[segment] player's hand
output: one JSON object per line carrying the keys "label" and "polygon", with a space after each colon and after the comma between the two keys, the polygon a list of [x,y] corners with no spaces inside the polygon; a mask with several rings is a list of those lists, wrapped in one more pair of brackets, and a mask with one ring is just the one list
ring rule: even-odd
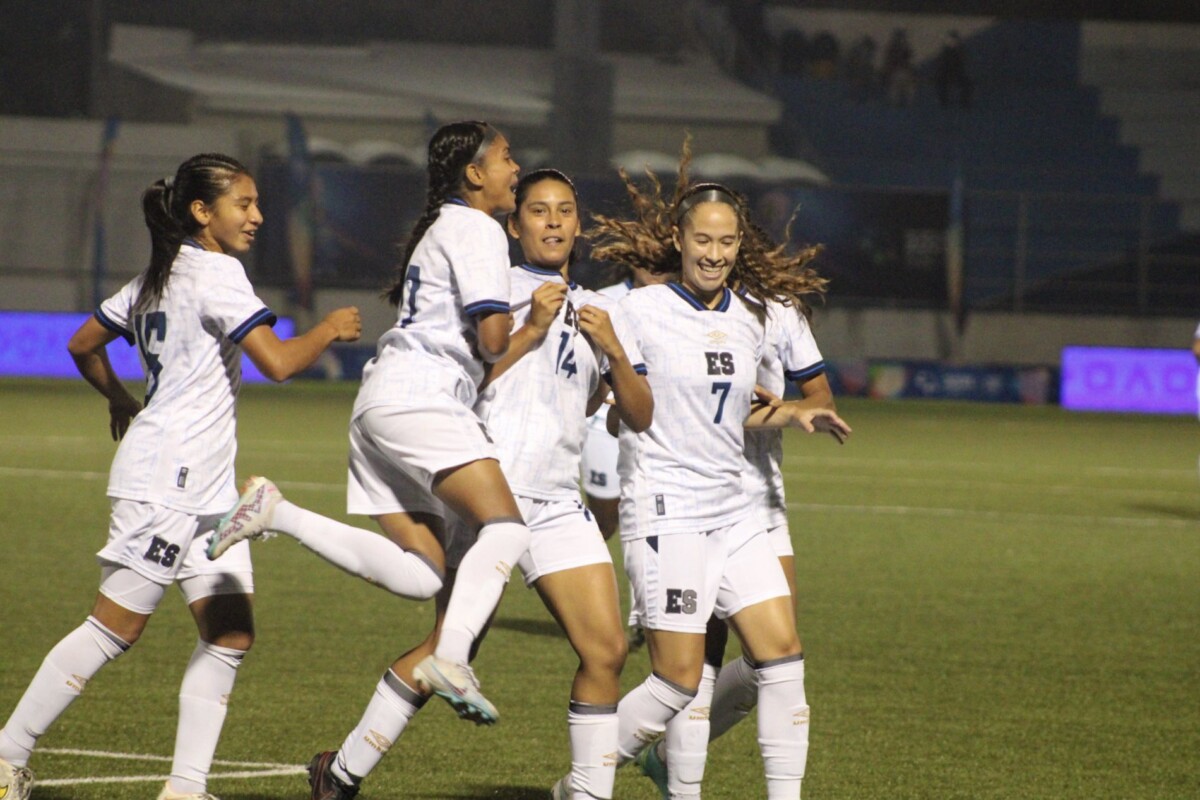
{"label": "player's hand", "polygon": [[586,305],[578,310],[577,318],[580,329],[609,358],[625,353],[612,325],[610,315],[603,309],[590,305]]}
{"label": "player's hand", "polygon": [[527,323],[544,335],[548,330],[565,302],[568,286],[562,283],[546,282],[533,291],[531,299],[530,314]]}
{"label": "player's hand", "polygon": [[840,445],[844,443],[853,430],[834,412],[828,409],[820,408],[811,408],[800,411],[795,418],[795,425],[810,433],[819,432],[828,433],[834,437]]}
{"label": "player's hand", "polygon": [[110,424],[110,431],[113,441],[120,441],[127,431],[132,420],[140,411],[142,407],[140,403],[130,396],[126,395],[125,397],[111,400],[109,404]]}
{"label": "player's hand", "polygon": [[760,407],[779,408],[784,404],[782,399],[760,385],[755,385],[753,392],[754,396],[752,403],[752,407]]}
{"label": "player's hand", "polygon": [[331,312],[323,319],[323,323],[328,324],[335,330],[335,341],[348,342],[356,341],[360,338],[362,328],[361,317],[357,308],[352,306],[337,309]]}

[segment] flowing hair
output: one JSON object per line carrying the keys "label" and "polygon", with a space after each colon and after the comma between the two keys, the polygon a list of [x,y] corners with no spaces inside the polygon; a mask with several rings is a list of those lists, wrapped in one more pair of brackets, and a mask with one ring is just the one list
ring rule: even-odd
{"label": "flowing hair", "polygon": [[429,228],[439,217],[442,205],[452,199],[462,188],[466,169],[471,163],[478,163],[499,132],[486,123],[479,121],[465,121],[447,124],[437,130],[428,145],[427,179],[428,185],[425,209],[414,225],[406,240],[402,258],[396,272],[394,283],[384,294],[392,306],[398,306],[402,297],[408,265],[416,247]]}
{"label": "flowing hair", "polygon": [[594,226],[584,235],[593,243],[592,258],[630,268],[639,267],[658,274],[681,271],[681,256],[674,244],[675,229],[684,227],[695,206],[706,201],[724,202],[735,210],[742,236],[737,258],[729,277],[731,287],[762,302],[771,300],[795,307],[807,316],[811,313],[808,298],[824,296],[828,280],[819,276],[810,263],[821,250],[820,246],[807,246],[797,251],[790,249],[791,221],[787,225],[783,243],[776,244],[766,231],[752,221],[745,197],[718,183],[692,183],[688,173],[692,158],[689,136],[684,142],[674,188],[668,199],[658,177],[650,169],[645,172],[650,185],[648,190],[641,190],[624,169],[618,170],[633,210],[632,218],[623,219],[597,214],[593,214]]}
{"label": "flowing hair", "polygon": [[191,204],[198,199],[207,205],[213,205],[218,198],[228,193],[233,182],[240,176],[251,174],[240,162],[226,155],[207,153],[193,156],[181,164],[174,176],[158,180],[144,191],[142,201],[145,222],[151,237],[151,256],[138,297],[134,305],[134,311],[143,311],[155,305],[161,298],[169,280],[173,263],[184,240],[199,231],[200,225],[191,212]]}

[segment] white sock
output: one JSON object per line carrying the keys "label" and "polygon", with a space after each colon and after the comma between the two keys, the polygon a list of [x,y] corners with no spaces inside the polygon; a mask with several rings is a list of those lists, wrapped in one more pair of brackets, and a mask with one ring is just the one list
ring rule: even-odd
{"label": "white sock", "polygon": [[617,705],[592,705],[571,700],[569,705],[568,720],[568,730],[572,760],[570,782],[574,796],[608,800],[612,799],[617,761],[618,719]]}
{"label": "white sock", "polygon": [[661,737],[669,720],[682,710],[696,696],[696,691],[684,688],[653,673],[648,678],[623,697],[618,705],[618,755],[620,765],[632,761],[640,751]]}
{"label": "white sock", "polygon": [[398,739],[409,722],[429,699],[406,684],[389,669],[381,678],[361,719],[345,740],[331,766],[331,770],[339,779],[356,786],[369,774]]}
{"label": "white sock", "polygon": [[299,507],[282,499],[274,510],[270,529],[290,536],[325,560],[350,574],[360,577],[393,593],[410,599],[427,599],[439,592],[444,577],[432,562],[414,551],[406,551],[383,536],[336,521]]}
{"label": "white sock", "polygon": [[721,669],[716,681],[711,707],[709,741],[715,740],[747,716],[758,702],[758,675],[752,664],[742,657],[727,664]]}
{"label": "white sock", "polygon": [[66,636],[46,655],[39,669],[0,734],[0,757],[17,767],[25,767],[38,739],[82,692],[89,680],[107,663],[122,654],[131,646],[90,615],[84,623]]}
{"label": "white sock", "polygon": [[701,679],[696,695],[680,713],[675,715],[666,725],[665,748],[668,764],[668,787],[671,800],[700,797],[709,737],[709,714],[718,670],[707,662],[703,667]]}
{"label": "white sock", "polygon": [[179,793],[202,793],[206,790],[207,779],[226,715],[229,700],[238,669],[247,651],[219,646],[200,640],[193,652],[181,684],[179,699],[179,716],[170,781],[172,788]]}
{"label": "white sock", "polygon": [[796,800],[800,797],[801,783],[806,767],[809,732],[809,712],[804,689],[804,663],[801,655],[760,664],[757,668],[759,679],[758,720],[758,738],[765,769],[769,800]]}
{"label": "white sock", "polygon": [[521,522],[495,522],[481,528],[476,542],[466,553],[459,568],[435,652],[437,656],[458,663],[467,663],[471,646],[480,634],[499,603],[513,567],[528,548],[530,541],[530,530]]}

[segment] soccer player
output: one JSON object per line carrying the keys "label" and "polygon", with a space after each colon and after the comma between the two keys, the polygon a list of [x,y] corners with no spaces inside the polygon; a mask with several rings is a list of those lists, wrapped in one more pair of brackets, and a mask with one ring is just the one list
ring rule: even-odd
{"label": "soccer player", "polygon": [[775,401],[752,407],[758,367],[766,347],[766,300],[795,303],[822,284],[811,269],[789,270],[748,219],[744,201],[720,184],[688,185],[686,149],[674,197],[667,202],[656,182],[653,194],[644,194],[624,176],[635,210],[634,220],[600,218],[595,257],[680,274],[679,282],[632,292],[620,305],[645,361],[658,412],[650,429],[642,433],[620,428],[621,530],[626,568],[650,648],[652,675],[619,702],[619,759],[628,763],[665,730],[670,754],[669,797],[699,797],[708,737],[706,729],[673,724],[676,719],[707,715],[716,669],[705,667],[705,625],[712,613],[729,621],[758,672],[759,737],[771,800],[799,797],[807,751],[808,710],[803,683],[803,663],[786,576],[743,492],[744,426],[791,427],[849,434],[849,427],[831,410]]}
{"label": "soccer player", "polygon": [[[103,666],[128,650],[138,639],[169,585],[178,582],[200,632],[180,688],[179,721],[171,774],[158,800],[216,800],[205,787],[237,670],[254,637],[251,603],[253,583],[249,548],[238,547],[217,565],[204,558],[205,540],[220,516],[234,504],[235,406],[241,380],[241,351],[272,380],[285,380],[312,365],[332,341],[355,341],[362,327],[356,308],[337,309],[304,335],[283,342],[271,331],[276,317],[255,294],[236,255],[248,252],[263,221],[254,180],[243,166],[228,156],[202,153],[184,162],[173,177],[155,182],[143,194],[143,208],[153,247],[148,268],[100,306],[74,334],[67,346],[81,374],[108,400],[112,438],[120,441],[110,474],[111,517],[107,545],[98,553],[101,581],[91,616],[50,651],[0,734],[0,798],[28,800],[33,780],[26,764],[38,740]],[[146,379],[145,407],[130,395],[108,362],[105,347],[119,336],[138,348]]]}
{"label": "soccer player", "polygon": [[[482,693],[468,662],[471,648],[499,602],[512,568],[529,546],[530,534],[497,460],[497,449],[473,409],[488,364],[498,361],[508,349],[511,321],[507,237],[493,215],[513,211],[519,167],[511,155],[506,137],[484,122],[467,121],[444,125],[429,140],[427,205],[408,239],[400,272],[387,297],[398,309],[397,322],[379,339],[376,357],[367,364],[351,416],[347,511],[373,516],[391,541],[425,562],[425,578],[417,588],[427,597],[443,585],[447,509],[479,534],[463,559],[435,649],[406,678],[445,697],[462,717],[492,724],[498,711]],[[319,530],[345,527],[284,501],[271,480],[253,479],[214,539],[210,552],[215,558],[227,544],[277,531],[304,540],[319,539]],[[421,573],[415,565],[407,577],[416,583]],[[350,557],[330,560],[346,569]]]}
{"label": "soccer player", "polygon": [[[526,261],[512,270],[512,305],[517,326],[508,353],[491,367],[475,407],[497,443],[501,466],[531,531],[531,545],[516,563],[563,628],[580,661],[572,687],[567,718],[572,757],[571,773],[552,790],[557,798],[611,798],[616,762],[619,675],[626,653],[619,613],[615,576],[608,550],[593,517],[580,502],[577,480],[587,412],[602,402],[611,384],[618,415],[635,430],[649,426],[654,404],[635,349],[626,350],[616,332],[622,328],[612,300],[574,285],[566,274],[580,226],[577,195],[569,178],[557,170],[543,169],[522,177],[516,191],[516,211],[508,218],[509,233],[520,241]],[[414,690],[410,674],[436,643],[436,630],[422,643],[400,657],[380,681],[363,716],[337,752],[318,753],[311,776],[315,800],[341,800],[352,796],[425,702],[425,692]],[[472,532],[456,529],[447,556],[448,576],[453,576],[457,551]],[[439,602],[439,623],[445,605]]]}

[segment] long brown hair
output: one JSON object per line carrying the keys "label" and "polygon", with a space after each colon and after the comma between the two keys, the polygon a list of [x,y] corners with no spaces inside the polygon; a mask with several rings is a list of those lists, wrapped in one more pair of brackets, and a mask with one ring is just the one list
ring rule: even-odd
{"label": "long brown hair", "polygon": [[700,195],[728,203],[737,215],[742,238],[737,259],[728,279],[731,287],[763,302],[771,300],[799,308],[807,315],[810,309],[807,299],[824,295],[828,281],[820,276],[810,264],[820,251],[820,246],[808,246],[794,252],[790,247],[791,221],[782,244],[776,244],[766,232],[751,220],[745,197],[729,188],[718,183],[692,183],[688,173],[692,156],[689,136],[684,142],[674,188],[668,199],[658,177],[648,169],[649,190],[642,190],[623,168],[619,172],[633,211],[633,218],[623,219],[597,214],[592,215],[595,223],[585,235],[593,242],[592,258],[629,267],[641,267],[655,273],[679,272],[682,261],[673,241],[674,228],[684,227]]}

